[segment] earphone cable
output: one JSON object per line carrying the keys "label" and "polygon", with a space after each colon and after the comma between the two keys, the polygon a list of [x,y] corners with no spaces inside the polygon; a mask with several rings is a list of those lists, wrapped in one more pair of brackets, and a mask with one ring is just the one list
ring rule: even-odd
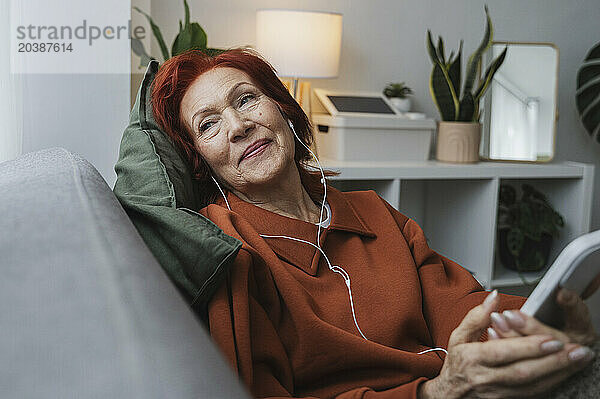
{"label": "earphone cable", "polygon": [[[320,246],[320,234],[323,221],[323,215],[326,199],[326,183],[323,169],[317,157],[313,152],[297,135],[292,123],[288,118],[288,124],[296,138],[311,154],[317,163],[322,177],[321,182],[323,183],[324,191],[323,201],[322,202],[317,234],[317,243],[316,245],[309,241],[297,238],[280,235],[270,235],[260,234],[258,235],[264,238],[274,238],[287,239],[307,244],[312,246],[318,250],[323,256],[327,263],[330,270],[342,276],[347,287],[350,301],[351,309],[355,325],[361,336],[368,341],[368,338],[364,335],[357,322],[352,293],[350,277],[348,273],[341,267],[336,265],[332,265],[328,257]],[[211,173],[211,177],[217,186],[219,191],[224,199],[227,207],[231,212],[231,208],[225,195],[219,184]],[[435,351],[442,351],[447,355],[447,350],[443,348],[437,347],[418,352],[419,355]]]}

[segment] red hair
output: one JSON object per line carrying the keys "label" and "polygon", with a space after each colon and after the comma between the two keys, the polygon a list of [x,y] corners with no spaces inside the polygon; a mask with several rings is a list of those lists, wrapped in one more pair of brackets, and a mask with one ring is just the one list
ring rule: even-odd
{"label": "red hair", "polygon": [[[204,206],[215,201],[219,193],[215,185],[210,178],[210,168],[198,152],[195,146],[192,133],[180,116],[181,102],[188,88],[201,74],[218,67],[230,67],[245,72],[253,81],[260,91],[278,104],[284,116],[291,120],[299,139],[309,147],[314,139],[311,123],[302,109],[276,75],[274,68],[255,51],[245,48],[234,48],[214,56],[210,56],[197,49],[192,49],[169,59],[161,65],[152,83],[152,109],[155,120],[160,128],[170,137],[173,142],[185,155],[192,170],[193,178],[201,182],[201,202]],[[320,202],[323,194],[320,172],[307,164],[312,157],[307,149],[295,140],[295,155],[294,159],[300,175],[301,183],[314,201]],[[326,176],[336,175],[337,173],[330,171],[325,171]]]}

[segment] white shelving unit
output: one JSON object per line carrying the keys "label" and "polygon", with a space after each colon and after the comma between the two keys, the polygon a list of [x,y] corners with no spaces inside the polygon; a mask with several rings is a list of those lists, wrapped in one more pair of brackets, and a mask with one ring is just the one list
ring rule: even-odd
{"label": "white shelving unit", "polygon": [[[451,164],[432,160],[417,162],[363,162],[320,160],[324,168],[341,172],[339,176],[330,178],[333,185],[343,191],[373,189],[398,210],[413,219],[423,228],[432,249],[458,263],[472,272],[485,288],[523,286],[523,280],[517,273],[503,267],[497,259],[495,248],[498,195],[500,184],[510,183],[520,190],[521,183],[528,183],[544,193],[552,205],[565,219],[565,225],[560,231],[560,236],[555,239],[550,255],[549,265],[571,240],[589,231],[592,202],[594,165],[575,162],[539,164],[496,162],[480,162],[476,164]],[[543,272],[523,274],[527,283],[535,283],[543,276]]]}

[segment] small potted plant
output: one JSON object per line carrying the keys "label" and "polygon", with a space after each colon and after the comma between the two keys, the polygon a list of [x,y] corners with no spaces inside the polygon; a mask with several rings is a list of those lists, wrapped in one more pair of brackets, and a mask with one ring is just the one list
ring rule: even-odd
{"label": "small potted plant", "polygon": [[498,245],[500,261],[507,268],[521,272],[530,272],[542,270],[548,263],[549,254],[552,246],[553,238],[559,236],[559,228],[564,227],[564,218],[551,207],[544,194],[527,184],[522,184],[522,196],[518,200],[515,188],[503,183],[500,188],[498,211]]}
{"label": "small potted plant", "polygon": [[398,111],[403,112],[409,112],[411,108],[411,100],[409,96],[414,93],[410,87],[406,86],[404,82],[398,83],[391,83],[386,86],[383,93],[390,101]]}
{"label": "small potted plant", "polygon": [[469,58],[463,80],[461,68],[462,49],[463,41],[461,40],[457,54],[452,53],[446,58],[443,40],[439,36],[436,48],[429,29],[427,36],[427,49],[433,64],[430,80],[430,89],[431,95],[440,114],[442,120],[439,124],[436,151],[436,158],[441,161],[460,163],[479,161],[479,146],[481,135],[481,130],[479,106],[480,100],[488,88],[493,77],[504,61],[506,56],[507,48],[495,59],[491,63],[482,78],[478,77],[482,57],[491,45],[493,36],[493,29],[487,6],[485,6],[486,20],[486,27],[484,37],[479,46]]}

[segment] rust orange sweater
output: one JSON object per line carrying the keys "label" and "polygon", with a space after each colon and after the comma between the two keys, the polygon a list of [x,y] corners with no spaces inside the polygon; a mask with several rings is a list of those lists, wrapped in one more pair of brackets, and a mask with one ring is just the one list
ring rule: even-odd
{"label": "rust orange sweater", "polygon": [[[450,334],[470,309],[481,303],[487,294],[469,272],[456,263],[429,248],[424,233],[416,222],[396,210],[372,191],[343,193],[328,186],[328,202],[332,211],[331,225],[321,233],[321,246],[333,264],[343,267],[350,276],[356,319],[367,340],[362,337],[354,324],[348,291],[342,276],[330,270],[320,252],[310,245],[285,239],[261,238],[259,234],[286,235],[315,243],[317,228],[314,224],[276,214],[243,201],[231,193],[226,194],[232,210],[227,209],[222,199],[202,209],[201,213],[213,221],[228,234],[242,241],[243,245],[227,277],[209,304],[209,329],[213,339],[255,397],[349,398],[415,398],[419,384],[439,374],[444,356],[442,352],[416,353],[434,347],[446,347]],[[501,309],[519,309],[525,298],[501,295]]]}

